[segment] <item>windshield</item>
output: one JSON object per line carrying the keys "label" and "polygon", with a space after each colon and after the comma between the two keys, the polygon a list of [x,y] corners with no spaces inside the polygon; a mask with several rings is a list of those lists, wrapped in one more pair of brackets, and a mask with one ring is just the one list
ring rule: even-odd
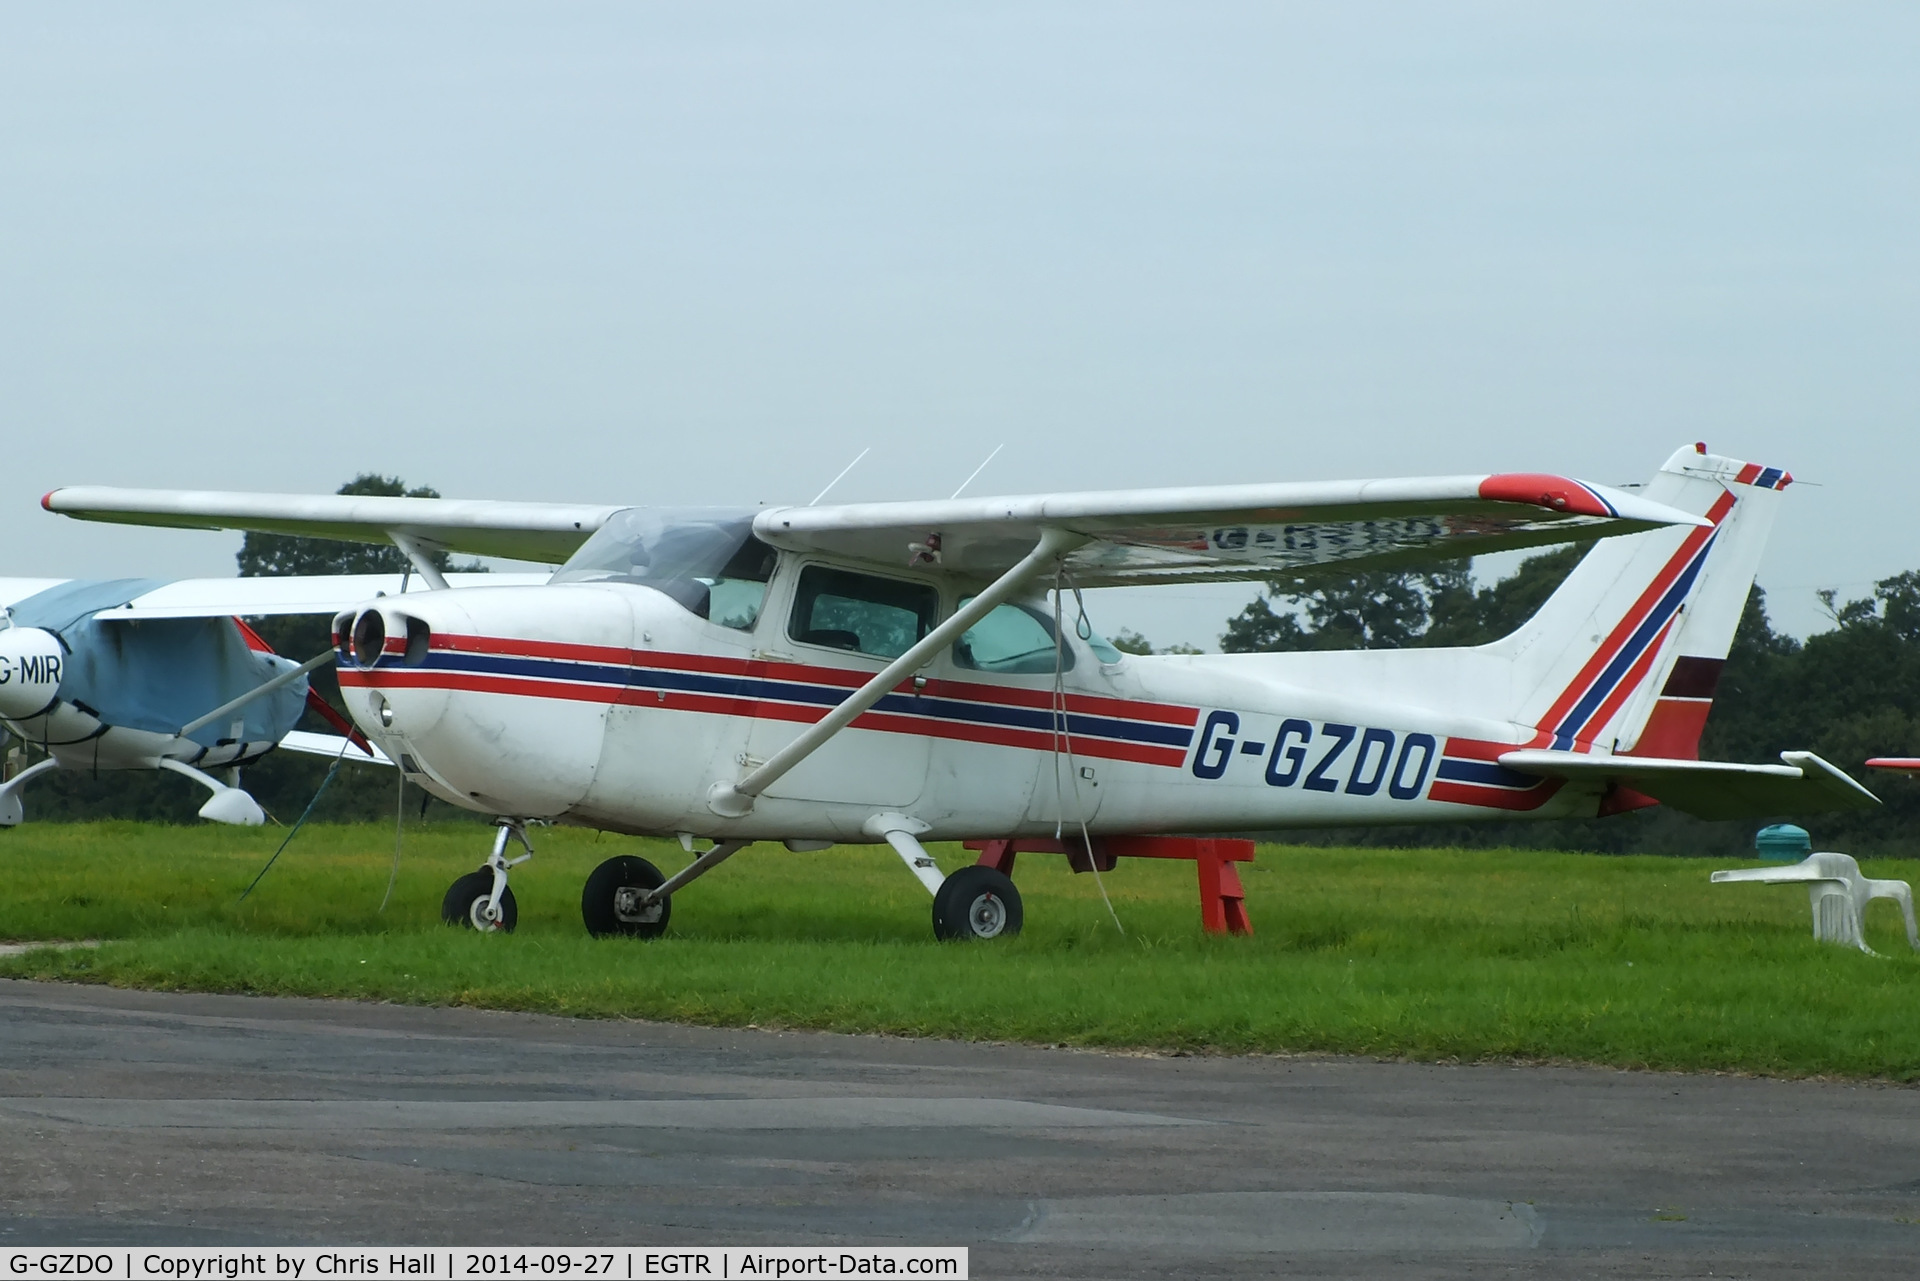
{"label": "windshield", "polygon": [[654,588],[702,618],[739,630],[751,629],[757,619],[775,562],[775,551],[752,536],[753,511],[727,508],[628,508],[615,514],[575,552],[550,581],[555,584],[621,583]]}

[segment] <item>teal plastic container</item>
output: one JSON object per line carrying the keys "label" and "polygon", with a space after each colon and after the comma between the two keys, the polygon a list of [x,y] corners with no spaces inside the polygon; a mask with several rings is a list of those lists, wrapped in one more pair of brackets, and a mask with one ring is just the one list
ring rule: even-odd
{"label": "teal plastic container", "polygon": [[1754,845],[1760,857],[1765,860],[1787,862],[1799,862],[1811,853],[1810,835],[1806,829],[1790,824],[1775,824],[1762,829],[1756,835]]}

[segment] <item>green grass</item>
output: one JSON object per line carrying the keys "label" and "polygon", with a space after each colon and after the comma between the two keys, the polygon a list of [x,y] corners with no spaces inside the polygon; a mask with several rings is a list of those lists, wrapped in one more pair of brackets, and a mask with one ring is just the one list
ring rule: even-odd
{"label": "green grass", "polygon": [[[1211,938],[1200,933],[1192,865],[1126,861],[1105,879],[1128,934],[1116,933],[1090,876],[1070,876],[1059,856],[1021,856],[1026,933],[992,945],[940,945],[930,937],[928,898],[884,846],[801,854],[755,846],[676,898],[670,934],[655,943],[587,939],[578,918],[578,891],[591,866],[616,853],[639,851],[670,870],[687,860],[677,846],[558,829],[535,832],[538,857],[514,873],[521,927],[512,937],[483,937],[438,925],[438,900],[453,877],[478,865],[489,832],[469,824],[410,829],[392,907],[380,914],[393,834],[379,825],[307,828],[245,904],[235,899],[280,839],[277,831],[106,823],[26,826],[0,836],[0,939],[108,939],[98,950],[35,951],[0,960],[0,974],[183,990],[326,996],[618,1017],[1157,1049],[1342,1052],[1423,1059],[1548,1059],[1627,1066],[1920,1080],[1920,970],[1887,903],[1873,906],[1868,935],[1885,960],[1813,942],[1802,888],[1708,884],[1709,861],[1500,851],[1310,850],[1268,845],[1244,873],[1254,938]],[[1910,877],[1912,864],[1886,863],[1876,874]],[[966,856],[937,849],[948,869]]]}

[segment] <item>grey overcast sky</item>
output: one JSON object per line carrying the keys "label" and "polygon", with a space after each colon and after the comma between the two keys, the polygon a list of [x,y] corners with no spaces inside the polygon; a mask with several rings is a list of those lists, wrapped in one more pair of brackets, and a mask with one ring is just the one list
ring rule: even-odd
{"label": "grey overcast sky", "polygon": [[[1920,398],[1920,6],[1833,3],[1377,4],[85,3],[0,3],[0,575],[229,574],[238,537],[83,526],[39,511],[44,489],[79,483],[325,491],[369,468],[461,496],[647,502],[805,502],[863,447],[874,450],[835,498],[945,496],[1000,442],[1007,445],[973,493],[1541,468],[1604,482],[1640,480],[1691,440],[1820,483],[1791,490],[1761,572],[1778,620],[1799,633],[1819,627],[1816,587],[1854,592],[1920,561],[1914,522]],[[1098,622],[1209,646],[1251,587],[1104,599]]]}

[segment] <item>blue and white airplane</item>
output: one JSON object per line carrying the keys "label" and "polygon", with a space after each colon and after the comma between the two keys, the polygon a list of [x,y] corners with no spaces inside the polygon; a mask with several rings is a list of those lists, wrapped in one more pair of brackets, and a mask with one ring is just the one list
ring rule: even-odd
{"label": "blue and white airplane", "polygon": [[[265,819],[259,806],[239,785],[239,770],[277,747],[384,762],[386,758],[308,686],[307,672],[334,660],[331,650],[302,663],[274,654],[241,618],[293,614],[326,615],[371,596],[399,596],[418,583],[401,574],[315,578],[159,580],[0,579],[0,727],[16,741],[0,784],[0,827],[16,826],[26,816],[22,792],[33,779],[55,769],[102,771],[158,769],[181,775],[212,793],[199,814],[213,821],[254,826]],[[338,736],[294,730],[309,706],[335,726]],[[544,581],[545,575],[501,577],[523,583]],[[453,575],[464,583],[485,575]]]}

